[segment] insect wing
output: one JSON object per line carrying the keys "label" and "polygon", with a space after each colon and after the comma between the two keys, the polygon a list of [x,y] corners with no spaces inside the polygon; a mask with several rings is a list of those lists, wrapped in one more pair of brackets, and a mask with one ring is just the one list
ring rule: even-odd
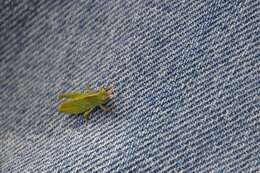
{"label": "insect wing", "polygon": [[80,113],[88,111],[93,108],[93,107],[89,101],[87,101],[89,100],[84,98],[80,98],[78,99],[70,99],[65,101],[58,106],[58,110],[61,112],[70,113]]}
{"label": "insect wing", "polygon": [[69,93],[64,93],[59,95],[58,98],[61,99],[65,98],[66,99],[72,99],[81,98],[85,96],[85,94],[81,92],[67,92]]}

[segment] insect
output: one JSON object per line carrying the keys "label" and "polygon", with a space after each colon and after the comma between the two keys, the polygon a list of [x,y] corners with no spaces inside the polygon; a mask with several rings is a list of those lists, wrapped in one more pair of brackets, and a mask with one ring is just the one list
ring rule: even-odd
{"label": "insect", "polygon": [[105,112],[110,112],[111,110],[110,108],[106,108],[104,105],[108,100],[112,98],[113,94],[112,88],[111,87],[107,88],[103,87],[99,88],[97,91],[91,90],[89,86],[88,86],[86,90],[83,92],[73,92],[63,93],[58,96],[59,99],[65,99],[58,107],[58,111],[60,112],[72,114],[77,114],[84,113],[84,117],[87,119],[89,115],[89,114],[94,108],[99,107]]}

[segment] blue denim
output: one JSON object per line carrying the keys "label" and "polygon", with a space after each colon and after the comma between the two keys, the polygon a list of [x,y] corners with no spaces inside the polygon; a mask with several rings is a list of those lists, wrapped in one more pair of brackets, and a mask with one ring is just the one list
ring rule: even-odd
{"label": "blue denim", "polygon": [[[52,172],[175,172],[182,173],[199,172],[212,173],[224,172],[239,173],[260,172],[260,0],[191,0],[187,1],[113,0],[38,0],[0,0],[0,153],[0,168],[3,173]],[[57,112],[57,105],[61,102],[56,98],[59,92],[83,90],[88,83],[96,90],[100,85],[113,86],[116,96],[106,105],[114,110],[110,113],[106,113],[99,109],[94,110],[91,114],[89,121],[85,122],[83,116],[72,116]]]}

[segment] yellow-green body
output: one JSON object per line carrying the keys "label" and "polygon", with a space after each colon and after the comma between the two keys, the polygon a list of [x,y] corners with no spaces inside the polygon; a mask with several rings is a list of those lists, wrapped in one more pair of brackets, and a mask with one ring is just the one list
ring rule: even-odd
{"label": "yellow-green body", "polygon": [[86,118],[89,114],[94,108],[99,107],[103,110],[105,111],[109,111],[111,109],[106,108],[103,106],[112,96],[112,89],[110,89],[100,88],[99,90],[95,91],[93,91],[89,89],[85,92],[72,92],[64,93],[59,95],[59,99],[65,99],[58,107],[58,111],[61,112],[72,114],[78,114],[83,113]]}

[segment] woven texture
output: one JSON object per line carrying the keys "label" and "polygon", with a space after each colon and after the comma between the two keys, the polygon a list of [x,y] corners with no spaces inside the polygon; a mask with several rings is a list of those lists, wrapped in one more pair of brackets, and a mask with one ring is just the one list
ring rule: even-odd
{"label": "woven texture", "polygon": [[[185,172],[260,172],[260,13],[260,0],[199,0],[153,1],[143,0],[139,1],[93,0],[48,0],[44,1],[20,0],[0,0],[0,168],[3,173],[44,172]],[[70,116],[57,112],[56,106],[61,102],[57,99],[57,94],[63,91],[83,90],[88,83],[95,89],[102,85],[113,86],[116,96],[106,105],[114,110],[110,113],[105,113],[98,109],[91,113],[90,121],[85,122],[83,116]]]}

